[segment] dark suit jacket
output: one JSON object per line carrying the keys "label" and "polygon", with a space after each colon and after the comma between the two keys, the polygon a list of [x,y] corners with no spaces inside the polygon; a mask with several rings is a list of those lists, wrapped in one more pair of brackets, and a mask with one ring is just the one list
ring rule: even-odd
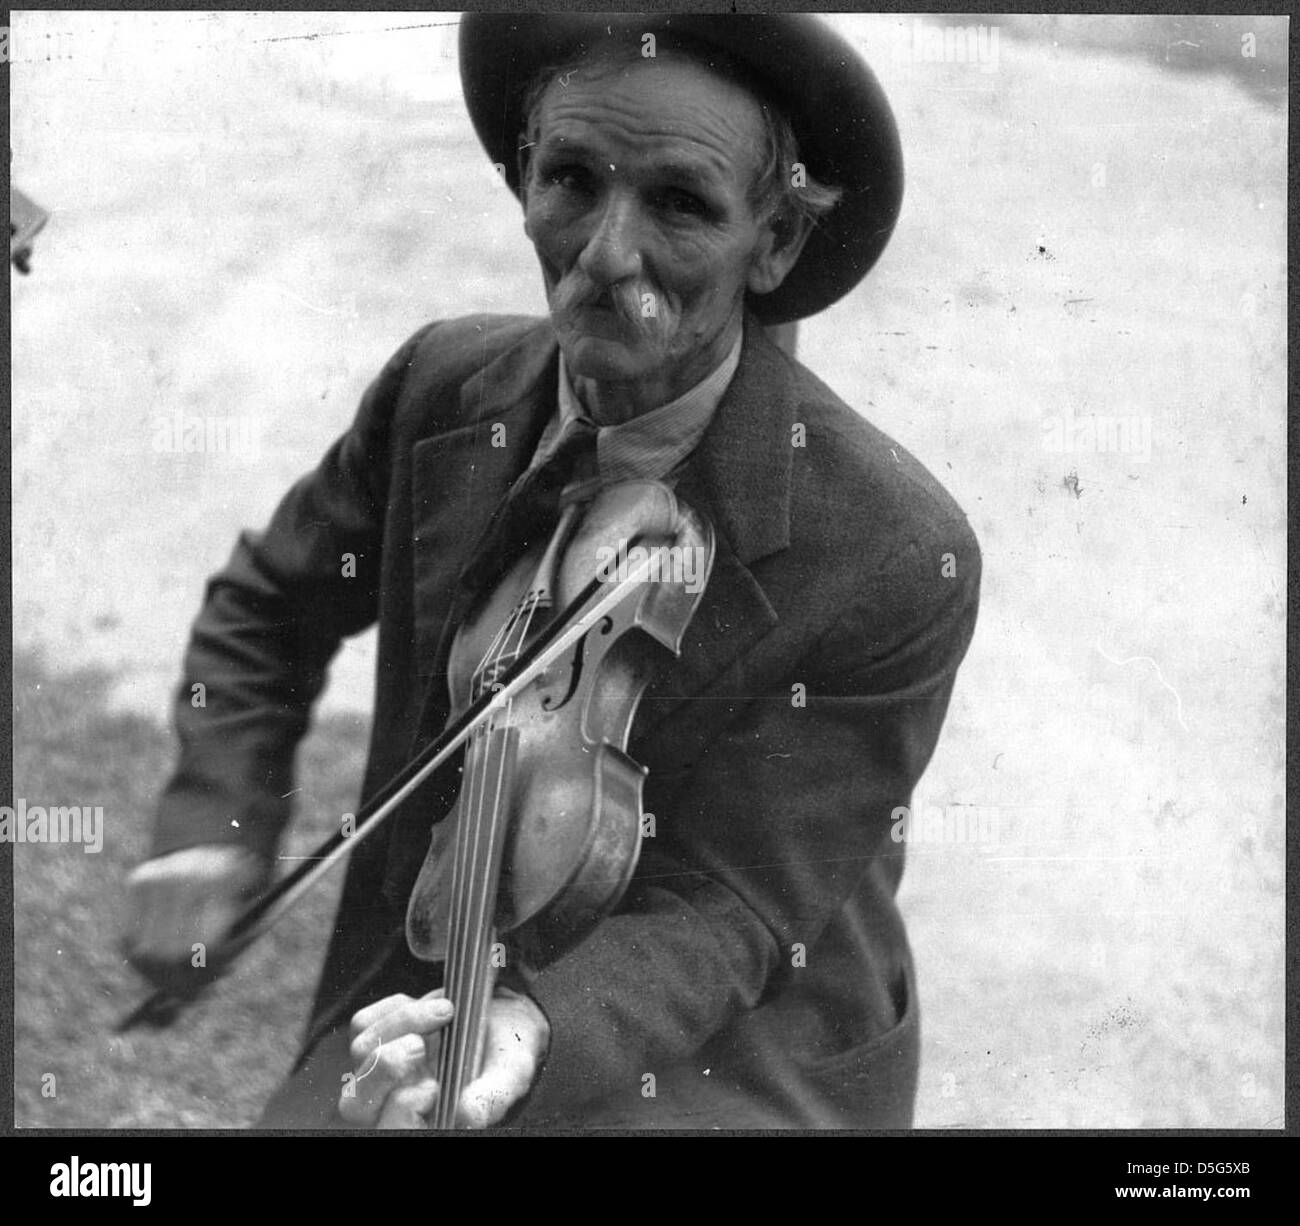
{"label": "dark suit jacket", "polygon": [[[715,567],[677,663],[646,694],[634,724],[629,752],[649,769],[644,802],[657,823],[623,903],[586,941],[541,972],[528,988],[550,1019],[553,1040],[545,1065],[515,1124],[628,1127],[908,1126],[915,1088],[919,1015],[911,959],[895,898],[904,857],[890,830],[931,756],[977,613],[979,549],[961,511],[919,463],[778,349],[750,319],[736,376],[676,491],[714,522],[718,539]],[[238,839],[270,856],[288,816],[292,753],[339,640],[379,621],[377,699],[365,792],[401,766],[421,724],[434,731],[445,716],[449,605],[457,576],[491,510],[528,462],[555,403],[558,347],[546,320],[478,316],[426,326],[397,353],[367,392],[353,425],[281,504],[265,533],[243,535],[228,566],[213,579],[190,645],[177,716],[183,752],[164,798],[156,851]],[[314,1037],[377,996],[375,967],[388,963],[433,819],[451,798],[444,780],[354,852],[310,1027]],[[207,683],[207,708],[189,705],[191,681]],[[324,1095],[338,1096],[339,1069],[322,1081]],[[356,577],[343,577],[343,555],[356,555]],[[504,424],[504,446],[493,446],[493,425]]]}

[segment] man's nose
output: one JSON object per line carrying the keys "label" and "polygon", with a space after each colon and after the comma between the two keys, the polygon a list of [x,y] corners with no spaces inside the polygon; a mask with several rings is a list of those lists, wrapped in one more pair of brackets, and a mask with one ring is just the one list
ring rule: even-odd
{"label": "man's nose", "polygon": [[596,283],[605,286],[640,275],[642,267],[641,247],[642,221],[636,200],[628,193],[612,192],[603,200],[595,227],[586,242],[578,260],[580,268]]}

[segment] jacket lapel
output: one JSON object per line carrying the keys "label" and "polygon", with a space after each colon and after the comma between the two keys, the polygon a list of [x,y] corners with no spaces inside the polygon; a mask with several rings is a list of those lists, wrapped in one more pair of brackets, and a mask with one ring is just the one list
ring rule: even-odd
{"label": "jacket lapel", "polygon": [[460,388],[461,427],[419,440],[413,447],[413,587],[419,675],[428,676],[443,671],[453,629],[464,610],[459,608],[459,579],[489,518],[518,475],[527,467],[556,401],[558,347],[548,326],[542,325],[475,374]]}
{"label": "jacket lapel", "polygon": [[685,465],[675,491],[681,500],[706,516],[714,525],[716,537],[714,568],[700,604],[687,629],[680,658],[647,693],[636,725],[639,733],[646,736],[671,716],[685,698],[704,696],[711,688],[730,688],[728,669],[777,625],[778,614],[749,566],[789,546],[789,512],[795,387],[784,355],[769,341],[760,323],[748,316],[739,366],[699,447]]}

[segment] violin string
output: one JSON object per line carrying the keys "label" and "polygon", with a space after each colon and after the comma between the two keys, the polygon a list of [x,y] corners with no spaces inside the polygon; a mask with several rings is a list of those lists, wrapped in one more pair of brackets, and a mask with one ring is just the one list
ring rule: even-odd
{"label": "violin string", "polygon": [[[463,1027],[461,1056],[458,1066],[459,1081],[457,1097],[477,1071],[474,1067],[483,1025],[490,977],[499,839],[505,824],[501,805],[507,784],[507,766],[509,759],[506,739],[498,738],[495,755],[495,777],[492,802],[486,809],[487,820],[479,828],[484,837],[475,875],[477,887],[471,911],[472,933],[470,947],[473,952],[469,965],[467,1024]],[[509,728],[513,703],[508,703],[504,714]]]}
{"label": "violin string", "polygon": [[[440,1053],[439,1126],[454,1127],[455,1109],[480,1049],[479,1039],[488,1002],[485,996],[490,969],[500,848],[508,816],[501,811],[508,764],[507,742],[495,736],[489,727],[476,742],[472,762],[466,757],[466,776],[472,791],[457,831],[452,893],[454,902],[445,973],[448,995],[455,1007],[450,1035],[445,1035]],[[530,636],[537,613],[553,605],[544,576],[519,600],[488,646],[471,680],[471,693],[476,697],[518,659]],[[513,700],[498,717],[497,731],[512,727]],[[496,776],[493,803],[484,809],[494,759]]]}
{"label": "violin string", "polygon": [[[464,833],[465,829],[463,819],[458,825],[455,838],[446,963],[444,969],[444,987],[447,998],[459,1012],[462,972],[462,913],[461,898],[464,891],[468,866],[465,862]],[[474,811],[476,804],[475,783],[479,775],[478,764],[484,748],[481,730],[476,729],[467,746],[463,764],[463,786],[465,790],[461,818]],[[439,1084],[445,1088],[449,1085],[454,1059],[453,1041],[456,1023],[454,1019],[450,1031],[444,1032],[440,1050],[439,1067]],[[443,1118],[443,1104],[440,1100],[438,1116],[441,1128],[449,1126]]]}
{"label": "violin string", "polygon": [[534,591],[529,594],[525,615],[520,619],[517,625],[517,640],[511,643],[504,667],[510,667],[518,658],[529,635],[534,617],[540,602],[540,592]]}
{"label": "violin string", "polygon": [[491,737],[490,729],[482,728],[476,736],[472,761],[466,761],[467,801],[461,813],[456,842],[456,869],[453,887],[452,928],[448,942],[448,968],[451,978],[448,995],[454,1007],[453,1020],[445,1039],[446,1066],[442,1080],[442,1128],[452,1128],[460,1089],[460,1066],[467,1001],[467,964],[471,964],[468,908],[475,878],[474,853],[486,784]]}
{"label": "violin string", "polygon": [[[495,793],[491,805],[483,805],[476,831],[475,881],[480,888],[468,913],[471,921],[467,942],[471,955],[468,961],[468,979],[464,994],[468,1003],[457,1062],[457,1099],[466,1081],[474,1076],[488,1002],[501,846],[508,820],[503,803],[507,779],[507,745],[502,742],[496,755]],[[492,662],[497,674],[515,662],[528,639],[543,593],[535,588],[520,601]],[[513,705],[511,701],[500,717],[507,730],[513,725]]]}
{"label": "violin string", "polygon": [[471,693],[473,698],[479,697],[488,672],[493,666],[493,661],[498,658],[503,644],[519,614],[519,607],[517,604],[509,616],[503,621],[476,668],[471,681]]}
{"label": "violin string", "polygon": [[[448,1104],[455,1102],[452,1086],[456,1059],[455,1038],[463,1005],[462,987],[464,958],[464,894],[469,873],[469,841],[466,835],[466,821],[477,809],[476,784],[480,777],[480,764],[485,748],[482,728],[477,728],[469,739],[463,761],[462,788],[463,804],[453,849],[453,869],[446,959],[444,967],[444,992],[455,1009],[452,1024],[443,1034],[439,1052],[438,1077],[441,1091],[436,1121],[441,1128],[450,1127],[452,1121],[448,1115]],[[471,678],[471,698],[477,698],[482,691],[487,669],[493,656],[498,653],[510,626],[513,615],[501,625]]]}
{"label": "violin string", "polygon": [[479,876],[475,863],[493,739],[491,729],[484,729],[475,756],[469,803],[464,810],[457,841],[462,870],[459,887],[455,892],[456,936],[450,947],[456,966],[455,994],[453,1000],[455,1011],[448,1038],[449,1056],[447,1074],[443,1084],[444,1128],[454,1127],[455,1111],[462,1087],[465,1038],[469,1023],[469,1009],[473,964],[473,920],[472,913],[474,886]]}
{"label": "violin string", "polygon": [[[460,1021],[454,1036],[454,1056],[448,1088],[449,1112],[476,1071],[473,1066],[478,1049],[478,1040],[483,1023],[484,995],[491,954],[491,934],[495,897],[495,866],[498,837],[502,824],[501,806],[507,780],[508,745],[498,728],[497,735],[489,735],[482,754],[474,816],[467,840],[470,846],[466,884],[461,900],[465,924],[460,945],[460,971],[458,983],[458,1009]],[[512,703],[503,712],[507,730],[511,724]]]}
{"label": "violin string", "polygon": [[486,735],[481,764],[477,801],[472,810],[473,820],[466,832],[469,846],[467,857],[469,869],[461,909],[465,924],[461,950],[460,988],[456,1014],[459,1022],[455,1027],[453,1042],[455,1054],[449,1088],[448,1104],[449,1124],[454,1124],[455,1107],[464,1087],[465,1071],[465,1055],[473,1025],[472,1012],[478,948],[476,909],[482,887],[481,854],[481,839],[489,772],[496,741],[493,731],[489,730]]}
{"label": "violin string", "polygon": [[[507,819],[502,803],[506,782],[507,750],[505,742],[500,742],[496,756],[496,777],[493,801],[490,806],[482,806],[475,830],[475,882],[480,886],[469,914],[471,921],[467,944],[471,954],[468,961],[469,980],[465,993],[468,1005],[457,1061],[457,1098],[467,1079],[473,1076],[486,1006],[487,981],[491,967],[491,950],[495,912],[500,839]],[[520,601],[508,623],[508,630],[492,661],[495,677],[515,662],[527,639],[540,594],[535,588]],[[503,727],[509,729],[513,723],[513,702],[509,702],[501,716]]]}
{"label": "violin string", "polygon": [[[496,831],[488,830],[486,862],[483,849],[483,810],[493,755],[491,732],[486,730],[466,771],[471,793],[457,830],[453,886],[452,931],[448,938],[447,991],[455,1009],[449,1035],[445,1036],[440,1054],[440,1090],[438,1120],[443,1129],[454,1126],[455,1111],[468,1071],[467,1066],[477,1049],[476,1037],[481,1023],[482,966],[490,954],[490,941],[484,941],[486,899],[482,896],[491,883],[487,881]],[[519,647],[511,642],[521,624],[530,624],[535,606],[535,593],[527,594],[504,621],[475,671],[472,689],[480,694],[490,676],[495,681],[508,657],[517,658]],[[505,755],[498,751],[496,797],[491,812],[496,827],[505,775]],[[507,705],[504,724],[509,728],[512,703]]]}

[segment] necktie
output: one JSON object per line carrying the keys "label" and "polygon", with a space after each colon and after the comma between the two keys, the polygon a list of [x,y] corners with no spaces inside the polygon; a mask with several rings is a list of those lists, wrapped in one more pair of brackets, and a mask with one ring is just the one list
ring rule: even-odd
{"label": "necktie", "polygon": [[517,480],[496,510],[472,552],[470,561],[461,575],[461,583],[470,593],[479,594],[499,579],[513,562],[529,549],[546,544],[557,523],[562,493],[571,485],[577,493],[577,482],[587,483],[596,473],[596,445],[598,426],[590,419],[579,415],[566,423],[550,455],[543,463],[528,470]]}

